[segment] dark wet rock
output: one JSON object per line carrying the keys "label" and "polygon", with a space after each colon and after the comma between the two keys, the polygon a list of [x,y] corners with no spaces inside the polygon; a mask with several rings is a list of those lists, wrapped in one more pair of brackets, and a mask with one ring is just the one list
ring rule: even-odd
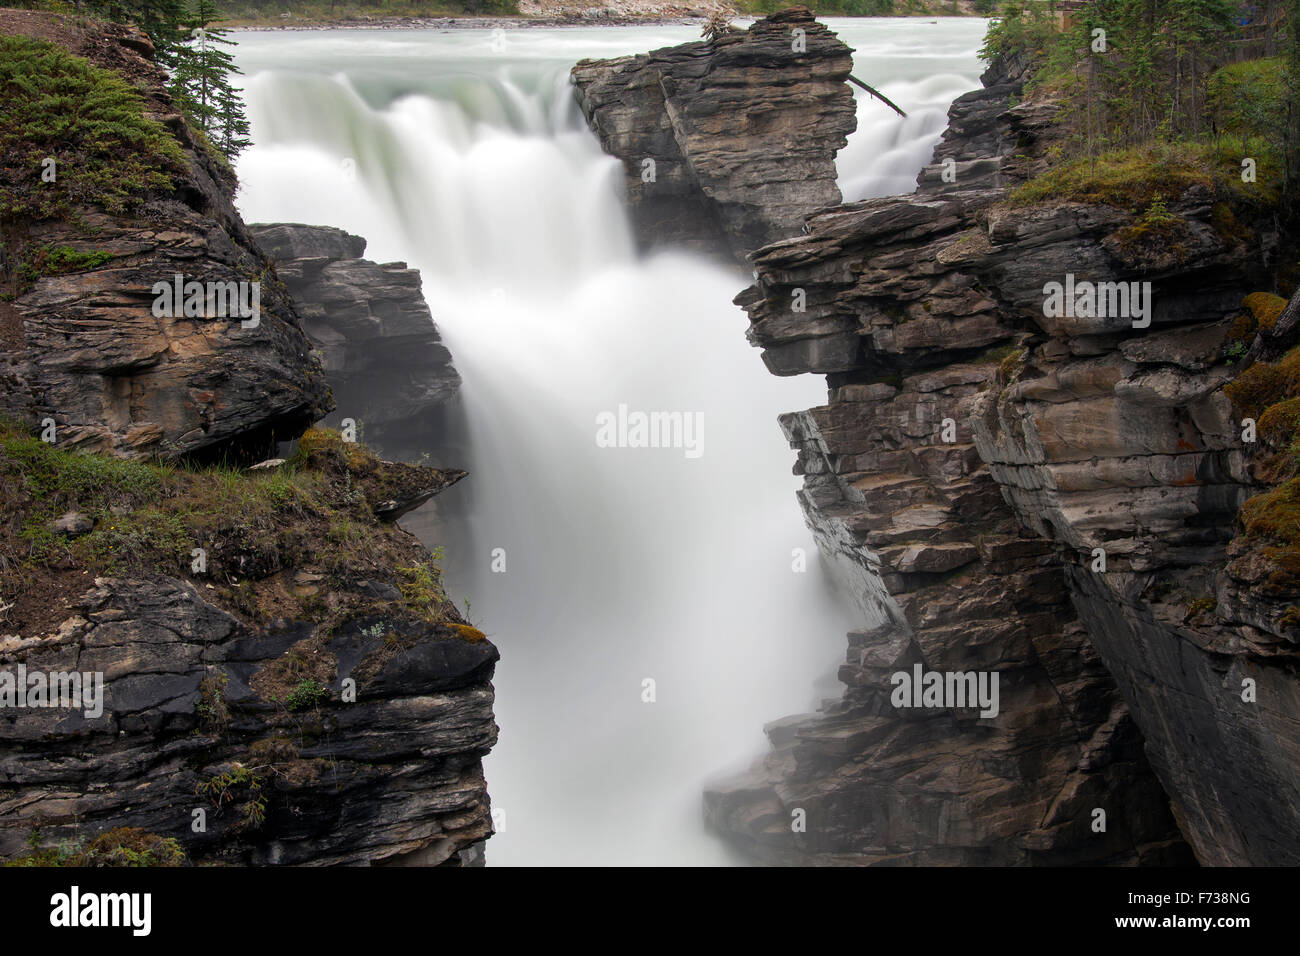
{"label": "dark wet rock", "polygon": [[845,80],[852,68],[851,50],[801,6],[756,21],[747,31],[618,59],[580,62],[571,71],[579,104],[606,152],[623,161],[628,198],[639,233],[658,242],[688,243],[707,250],[724,246],[739,257],[774,240],[798,234],[808,214],[841,201],[833,158],[856,127],[854,98]]}
{"label": "dark wet rock", "polygon": [[325,422],[336,425],[346,418],[357,422],[366,443],[389,458],[414,458],[430,448],[447,447],[449,407],[461,383],[422,293],[419,272],[401,263],[378,263],[362,258],[367,240],[335,228],[294,224],[251,225],[250,231],[275,263],[301,315],[306,333],[322,358],[325,378],[334,395],[337,409]]}

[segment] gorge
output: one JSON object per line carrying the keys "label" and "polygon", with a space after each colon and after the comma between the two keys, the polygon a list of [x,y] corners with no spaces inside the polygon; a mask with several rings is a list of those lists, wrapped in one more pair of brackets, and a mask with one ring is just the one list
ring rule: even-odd
{"label": "gorge", "polygon": [[[1024,190],[1061,165],[1063,98],[1032,83],[1032,59],[995,55],[980,79],[981,19],[821,21],[797,7],[704,41],[696,25],[516,30],[247,32],[237,38],[253,144],[230,171],[212,159],[171,109],[143,41],[124,27],[77,28],[61,39],[75,53],[144,83],[147,107],[182,148],[180,188],[135,217],[96,208],[4,233],[8,249],[74,251],[78,268],[46,270],[1,303],[3,458],[17,489],[0,569],[40,575],[42,594],[3,584],[0,662],[34,671],[103,671],[107,717],[0,713],[0,857],[125,825],[177,840],[197,863],[467,865],[495,864],[1292,865],[1300,862],[1295,586],[1289,544],[1262,526],[1285,483],[1285,405],[1300,306],[1283,276],[1294,247],[1276,210],[1190,177],[1130,204]],[[148,287],[178,269],[210,279],[259,279],[263,317],[255,329],[150,314]],[[849,84],[850,74],[877,86],[909,114],[901,118]],[[68,453],[128,464],[81,480]],[[188,814],[206,792],[215,825],[196,837]],[[62,439],[50,450],[28,434],[48,418]],[[1095,308],[1079,307],[1083,284],[1111,283]]]}

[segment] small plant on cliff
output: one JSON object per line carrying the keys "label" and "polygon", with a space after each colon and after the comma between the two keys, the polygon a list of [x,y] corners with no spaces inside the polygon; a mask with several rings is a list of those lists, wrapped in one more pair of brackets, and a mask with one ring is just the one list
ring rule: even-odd
{"label": "small plant on cliff", "polygon": [[439,623],[446,618],[449,602],[444,591],[439,571],[436,565],[431,562],[421,562],[408,567],[402,567],[397,570],[401,576],[399,587],[407,607],[420,617],[431,623]]}
{"label": "small plant on cliff", "polygon": [[224,673],[216,672],[206,675],[200,684],[200,698],[197,709],[201,727],[206,730],[219,733],[225,730],[230,720],[230,714],[223,694],[229,677]]}
{"label": "small plant on cliff", "polygon": [[196,794],[208,798],[219,811],[229,804],[242,804],[242,812],[245,823],[253,827],[258,827],[265,821],[266,799],[262,791],[262,782],[255,772],[237,762],[230,770],[212,777],[196,786]]}
{"label": "small plant on cliff", "polygon": [[708,43],[712,44],[724,37],[738,31],[731,25],[729,16],[722,9],[716,9],[709,14],[702,30],[702,35]]}
{"label": "small plant on cliff", "polygon": [[313,679],[306,679],[299,683],[288,696],[285,700],[285,706],[290,711],[298,711],[312,708],[318,705],[327,695],[327,689]]}

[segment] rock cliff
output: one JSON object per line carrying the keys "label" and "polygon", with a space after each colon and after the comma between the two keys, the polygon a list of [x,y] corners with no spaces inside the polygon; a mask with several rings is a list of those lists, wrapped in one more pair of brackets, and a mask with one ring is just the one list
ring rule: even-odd
{"label": "rock cliff", "polygon": [[852,67],[851,50],[801,7],[759,20],[745,32],[612,60],[579,62],[571,74],[580,107],[607,152],[623,160],[628,201],[640,236],[654,242],[685,243],[704,249],[730,249],[740,257],[766,243],[797,233],[807,214],[840,201],[833,156],[856,126],[854,99],[845,81]]}
{"label": "rock cliff", "polygon": [[[1087,700],[1095,707],[1105,689],[1122,727],[1131,711],[1185,838],[1203,864],[1296,863],[1300,845],[1278,831],[1294,832],[1299,742],[1286,716],[1295,698],[1293,630],[1277,626],[1278,616],[1246,613],[1226,564],[1238,509],[1250,492],[1240,425],[1223,388],[1241,368],[1230,358],[1230,331],[1248,292],[1272,284],[1267,267],[1276,242],[1266,215],[1243,229],[1212,189],[1192,185],[1170,205],[1172,236],[1146,242],[1133,212],[1106,205],[1069,202],[1007,203],[1003,186],[1024,176],[1026,160],[1045,154],[1050,106],[1033,101],[1008,109],[1006,73],[994,73],[985,90],[957,101],[953,126],[914,196],[861,203],[812,218],[807,237],[773,245],[755,255],[760,283],[741,297],[769,367],[782,374],[804,370],[832,373],[831,403],[784,423],[808,476],[804,507],[828,549],[877,573],[911,629],[903,646],[937,669],[1008,668],[1024,616],[993,612],[994,634],[982,635],[975,610],[999,589],[980,577],[995,574],[1014,604],[1038,595],[1073,606],[1083,632],[1063,608],[1040,619],[1050,646],[1077,633],[1074,653],[1106,666]],[[1122,316],[1053,318],[1044,315],[1044,284],[1072,275],[1096,281],[1152,282],[1150,328]],[[1158,819],[1148,784],[1145,815],[1125,787],[1085,788],[1070,782],[1062,791],[1080,800],[1043,818],[1085,835],[1090,804],[1146,830]],[[1041,588],[1010,578],[987,523],[1003,515],[1014,519],[1016,557],[1042,567]],[[1077,665],[1054,678],[1062,705],[1081,687]],[[787,303],[794,287],[808,288],[808,313],[793,316]],[[947,156],[962,158],[951,185],[934,173]],[[968,496],[968,481],[996,493],[977,503]],[[961,597],[962,577],[976,584],[977,601]],[[891,645],[865,640],[864,661]],[[1069,721],[1086,740],[1089,723],[1075,712]],[[943,418],[956,425],[955,442],[943,443]],[[1242,700],[1247,677],[1258,689],[1256,699]],[[867,671],[867,686],[879,689],[882,673]],[[856,651],[847,676],[862,679]]]}
{"label": "rock cliff", "polygon": [[[1283,547],[1261,562],[1237,512],[1262,483],[1257,451],[1243,439],[1243,412],[1224,391],[1255,359],[1281,361],[1293,335],[1287,321],[1242,309],[1247,294],[1273,287],[1279,237],[1268,209],[1195,179],[1160,184],[1165,196],[1134,208],[1058,197],[1029,202],[1011,190],[1050,166],[1056,101],[1023,94],[1026,64],[1001,62],[951,108],[950,126],[914,194],[823,209],[752,255],[757,282],[737,298],[751,319],[750,337],[773,374],[826,374],[828,404],[781,419],[805,479],[800,501],[824,555],[859,603],[867,626],[849,635],[844,698],[768,726],[773,751],[745,775],[709,788],[705,813],[713,828],[760,860],[805,863],[1127,863],[1294,864],[1299,860],[1300,741],[1291,718],[1297,697],[1293,588]],[[919,665],[925,672],[998,674],[1002,694],[998,716],[981,717],[973,707],[896,707],[894,677]],[[1058,314],[1045,306],[1048,282],[1124,282],[1133,311]],[[1149,314],[1134,315],[1147,282]]]}
{"label": "rock cliff", "polygon": [[324,421],[333,425],[346,416],[361,424],[366,444],[385,456],[409,460],[430,448],[447,448],[448,406],[457,394],[461,382],[422,294],[419,272],[400,263],[381,264],[362,258],[367,240],[335,228],[294,224],[251,225],[250,232],[273,261],[301,316],[307,336],[319,352],[337,410]]}
{"label": "rock cliff", "polygon": [[[43,165],[4,167],[5,194],[35,189],[54,195],[66,189],[76,205],[75,213],[48,217],[6,216],[3,225],[4,275],[12,301],[0,306],[7,355],[0,369],[0,414],[31,424],[54,420],[61,443],[86,449],[140,457],[235,453],[257,460],[329,410],[328,391],[290,298],[231,203],[234,174],[196,140],[174,105],[147,39],[126,27],[35,14],[22,18],[17,12],[5,21],[12,33],[56,37],[64,48],[141,90],[139,109],[175,143],[164,187],[139,191],[130,216],[79,199],[75,179],[93,157],[70,155],[51,142],[44,154],[56,159],[53,182],[42,181]],[[198,315],[158,315],[156,283],[173,283],[177,274],[187,282],[257,284],[259,314],[255,327],[239,318]]]}
{"label": "rock cliff", "polygon": [[[333,407],[330,393],[289,288],[230,202],[234,176],[192,136],[164,90],[147,39],[130,29],[55,15],[9,11],[0,20],[7,55],[60,72],[117,101],[111,116],[78,115],[31,128],[67,130],[64,143],[19,143],[32,156],[75,156],[45,194],[39,166],[4,165],[0,266],[13,301],[0,303],[5,363],[0,373],[0,825],[0,859],[62,860],[63,848],[162,837],[198,863],[462,865],[478,863],[492,826],[481,761],[496,740],[491,679],[498,652],[446,597],[436,559],[395,521],[465,476],[463,471],[390,463],[332,431],[306,428]],[[365,241],[333,230],[294,233],[275,226],[264,233],[277,253],[292,247],[285,276],[311,293],[301,311],[322,329],[322,351],[389,333],[412,352],[441,362],[430,382],[397,381],[393,394],[416,404],[456,384],[409,269],[359,260]],[[159,315],[155,286],[179,273],[185,281],[258,283],[261,313],[253,323],[199,315]],[[135,124],[143,169],[76,138],[85,122]],[[101,183],[123,169],[139,176],[112,202]],[[291,439],[291,457],[246,466]],[[91,162],[100,164],[97,191],[82,187]],[[344,356],[339,372],[365,366]]]}

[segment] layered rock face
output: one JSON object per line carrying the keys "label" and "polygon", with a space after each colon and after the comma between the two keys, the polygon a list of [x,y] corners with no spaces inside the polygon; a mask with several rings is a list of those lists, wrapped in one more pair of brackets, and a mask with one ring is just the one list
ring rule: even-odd
{"label": "layered rock face", "polygon": [[[496,740],[491,679],[498,651],[445,597],[435,557],[394,522],[466,474],[384,461],[337,434],[307,427],[333,407],[326,379],[286,285],[230,203],[234,179],[196,143],[166,95],[147,40],[131,29],[50,15],[9,11],[2,24],[57,41],[136,83],[181,146],[187,167],[171,192],[152,192],[127,214],[89,206],[33,224],[3,220],[7,272],[51,249],[85,269],[40,277],[10,305],[0,301],[0,339],[6,349],[0,381],[0,489],[5,521],[0,524],[0,860],[87,842],[126,827],[175,840],[195,863],[457,865],[479,863],[492,826],[481,760]],[[365,241],[337,231],[272,226],[262,233],[284,261],[286,277],[309,295],[303,303],[345,388],[362,386],[347,373],[389,376],[390,424],[454,390],[456,381],[410,269],[360,260]],[[260,283],[258,322],[156,314],[152,285],[180,273],[187,280]],[[236,467],[290,439],[296,442],[293,461]],[[434,366],[423,380],[412,366],[427,358]],[[207,456],[222,456],[223,468],[204,466]]]}
{"label": "layered rock face", "polygon": [[628,201],[640,235],[655,242],[684,243],[707,249],[728,248],[740,256],[769,242],[797,233],[809,213],[840,202],[833,156],[856,126],[854,99],[845,81],[852,68],[851,50],[800,6],[756,22],[746,32],[612,60],[579,62],[571,76],[582,111],[607,152],[623,160]]}
{"label": "layered rock face", "polygon": [[[750,338],[773,374],[827,374],[828,404],[781,419],[806,481],[800,499],[823,554],[859,603],[868,626],[850,635],[843,699],[767,727],[773,750],[747,774],[709,789],[705,803],[710,826],[760,860],[805,863],[1115,863],[1295,864],[1299,859],[1300,740],[1294,729],[1296,632],[1286,611],[1290,598],[1237,534],[1237,513],[1256,481],[1239,418],[1222,389],[1261,350],[1281,354],[1286,320],[1239,362],[1242,297],[1270,285],[1277,230],[1198,185],[1178,190],[1161,216],[1078,202],[1011,203],[1007,189],[1048,168],[1058,103],[1043,95],[1023,97],[1026,64],[1003,62],[950,108],[950,126],[914,194],[819,210],[752,255],[758,282],[736,299],[751,316]],[[631,97],[616,129],[600,129],[601,104],[583,104],[605,146],[628,164],[678,148],[652,90]],[[998,713],[951,697],[931,706],[898,687],[903,679],[926,673],[998,676]],[[575,74],[584,90],[630,87],[649,63],[701,54],[689,45],[643,58],[582,66]],[[1074,283],[1101,283],[1101,307],[1059,310],[1047,304],[1051,281],[1074,301]],[[702,186],[696,204],[707,207],[717,188]],[[642,213],[642,226],[676,232]]]}
{"label": "layered rock face", "polygon": [[[70,47],[96,64],[135,79],[145,95],[145,115],[163,122],[180,144],[186,165],[171,193],[159,193],[135,217],[116,216],[88,208],[78,217],[5,228],[10,244],[100,256],[104,261],[71,274],[41,276],[5,309],[6,353],[0,372],[0,414],[33,425],[52,418],[62,443],[85,449],[135,457],[210,454],[236,450],[258,458],[329,410],[329,395],[292,302],[231,204],[233,178],[194,139],[166,90],[164,73],[152,62],[149,41],[129,28],[108,25],[83,30]],[[259,315],[255,326],[240,318],[158,314],[156,283],[172,284],[178,274],[185,282],[258,283]],[[29,26],[40,36],[40,22],[33,16]],[[53,20],[62,32],[79,29]]]}
{"label": "layered rock face", "polygon": [[[1045,151],[1052,103],[1028,102],[1008,109],[1017,76],[1004,67],[952,107],[953,124],[915,195],[852,204],[811,218],[807,236],[773,244],[754,255],[759,283],[741,296],[769,369],[830,374],[829,405],[784,420],[806,476],[802,503],[826,553],[857,571],[855,587],[889,624],[851,638],[845,697],[819,716],[771,728],[777,749],[758,776],[709,794],[712,823],[759,853],[786,859],[815,854],[866,861],[1163,862],[1178,856],[1161,794],[1139,752],[1138,730],[1186,841],[1202,864],[1293,864],[1300,860],[1296,823],[1300,741],[1295,732],[1295,636],[1225,569],[1238,508],[1250,492],[1240,424],[1221,387],[1236,374],[1227,351],[1230,324],[1246,293],[1270,284],[1268,224],[1224,228],[1232,215],[1206,188],[1190,187],[1171,206],[1171,231],[1152,238],[1133,215],[1109,206],[1059,202],[1013,207],[1004,194]],[[944,713],[923,723],[885,705],[887,677],[917,659],[938,671],[991,670],[1003,675],[1003,714],[983,723]],[[1150,282],[1149,316],[1138,315],[1141,286],[1125,287],[1132,309],[1049,317],[1046,282]],[[808,835],[789,834],[788,807],[808,808]],[[1104,836],[1090,826],[1097,808],[1108,814]],[[796,289],[806,293],[806,312],[791,310]]]}
{"label": "layered rock face", "polygon": [[337,407],[327,422],[350,418],[361,424],[366,444],[388,457],[409,458],[430,447],[447,447],[448,406],[459,390],[460,380],[421,292],[419,272],[401,263],[379,264],[362,258],[367,240],[335,228],[294,224],[251,225],[251,234],[274,262],[300,313],[306,333],[318,351]]}
{"label": "layered rock face", "polygon": [[[311,623],[284,621],[265,630],[250,626],[206,600],[200,587],[175,577],[97,579],[53,634],[6,641],[0,647],[5,671],[103,673],[102,714],[87,717],[85,709],[7,710],[0,726],[0,858],[20,856],[34,830],[43,842],[75,841],[89,833],[128,825],[178,839],[192,859],[216,859],[247,864],[456,865],[471,862],[492,830],[480,758],[496,743],[491,677],[498,652],[488,641],[472,642],[418,630],[376,631],[377,618],[356,620],[348,631],[326,643],[315,636]],[[322,700],[300,708],[276,669],[296,658],[326,692]],[[342,702],[345,678],[356,682],[356,702]],[[396,635],[411,643],[398,653],[386,648]],[[195,833],[195,811],[202,812],[203,829]],[[219,723],[213,709],[229,712]]]}

